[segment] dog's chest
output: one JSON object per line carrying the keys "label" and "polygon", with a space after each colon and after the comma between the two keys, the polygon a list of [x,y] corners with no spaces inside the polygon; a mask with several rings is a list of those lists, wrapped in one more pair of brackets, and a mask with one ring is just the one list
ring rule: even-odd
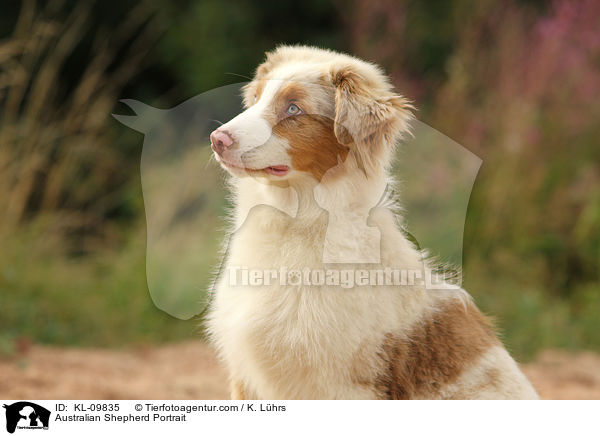
{"label": "dog's chest", "polygon": [[[324,269],[322,251],[325,229],[323,223],[304,230],[295,226],[284,213],[266,225],[265,219],[273,219],[273,210],[257,210],[233,237],[229,248],[227,265],[219,280],[210,323],[211,332],[232,372],[252,383],[254,389],[267,399],[282,396],[290,398],[317,394],[323,397],[331,397],[332,384],[348,385],[348,380],[340,380],[350,372],[354,356],[367,339],[380,336],[378,331],[386,329],[375,318],[375,313],[380,313],[373,305],[386,305],[385,300],[379,299],[369,289],[346,289],[311,283],[290,284],[289,275],[285,284],[280,283],[281,275]],[[262,273],[275,270],[277,277],[270,285],[247,283],[254,270]],[[232,284],[231,270],[245,271],[246,281],[240,274],[236,274],[236,283]],[[269,390],[277,386],[286,386],[292,390],[285,392]]]}
{"label": "dog's chest", "polygon": [[337,386],[347,386],[350,382],[345,376],[350,373],[354,356],[368,338],[372,338],[378,323],[369,312],[369,304],[361,299],[362,294],[346,290],[342,293],[329,289],[314,287],[275,287],[268,289],[258,289],[251,287],[232,287],[221,285],[218,290],[212,324],[212,330],[219,347],[232,372],[245,381],[260,398],[308,398],[312,397],[331,398],[336,395]]}

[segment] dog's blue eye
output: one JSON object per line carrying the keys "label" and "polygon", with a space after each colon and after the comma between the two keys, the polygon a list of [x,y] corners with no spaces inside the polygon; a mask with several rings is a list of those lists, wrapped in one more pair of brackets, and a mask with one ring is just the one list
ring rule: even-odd
{"label": "dog's blue eye", "polygon": [[290,105],[287,110],[287,114],[292,116],[294,115],[298,115],[301,111],[299,107],[295,104],[290,104]]}

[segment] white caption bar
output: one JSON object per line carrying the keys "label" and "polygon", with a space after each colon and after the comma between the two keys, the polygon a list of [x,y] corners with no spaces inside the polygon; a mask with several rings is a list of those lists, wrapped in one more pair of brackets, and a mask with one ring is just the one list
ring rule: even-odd
{"label": "white caption bar", "polygon": [[4,400],[0,434],[31,435],[107,435],[155,434],[198,435],[206,434],[275,435],[349,434],[372,435],[378,434],[459,435],[556,434],[598,434],[597,412],[600,408],[599,401],[551,401],[525,402],[493,401],[451,402],[422,401],[418,402],[317,401],[84,401]]}

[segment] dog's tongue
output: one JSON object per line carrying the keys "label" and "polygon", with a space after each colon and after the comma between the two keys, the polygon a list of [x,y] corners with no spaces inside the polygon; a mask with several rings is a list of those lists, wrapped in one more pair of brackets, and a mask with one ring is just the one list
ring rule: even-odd
{"label": "dog's tongue", "polygon": [[285,175],[289,171],[289,167],[286,165],[275,165],[277,166],[272,166],[265,168],[266,172],[272,175],[281,176]]}

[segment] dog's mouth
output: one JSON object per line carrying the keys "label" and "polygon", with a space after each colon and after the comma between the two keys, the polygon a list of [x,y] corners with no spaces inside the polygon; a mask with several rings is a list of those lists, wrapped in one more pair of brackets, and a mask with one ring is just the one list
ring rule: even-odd
{"label": "dog's mouth", "polygon": [[289,171],[290,168],[286,165],[276,165],[274,166],[270,166],[263,169],[261,170],[273,175],[278,176],[282,176],[286,175]]}
{"label": "dog's mouth", "polygon": [[266,173],[271,175],[280,177],[286,175],[290,170],[289,166],[285,165],[276,165],[270,166],[263,168],[251,168],[242,166],[226,161],[220,156],[216,155],[217,159],[219,163],[227,168],[240,171],[244,171],[250,173]]}

